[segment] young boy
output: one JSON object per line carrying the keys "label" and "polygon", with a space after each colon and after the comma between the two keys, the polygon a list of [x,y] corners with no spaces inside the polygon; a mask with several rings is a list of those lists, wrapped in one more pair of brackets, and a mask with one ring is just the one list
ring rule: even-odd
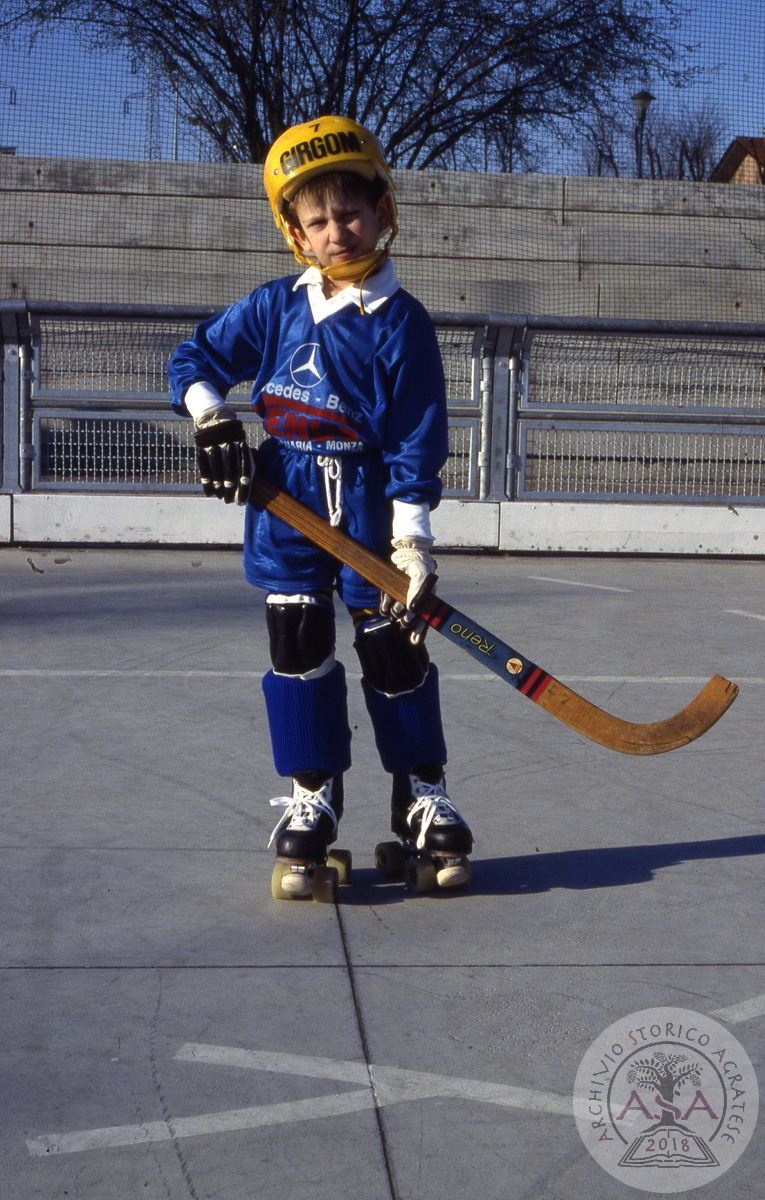
{"label": "young boy", "polygon": [[[343,806],[343,776],[351,761],[344,667],[335,659],[334,590],[352,614],[364,693],[383,767],[392,775],[392,828],[419,867],[408,872],[411,887],[456,886],[468,880],[472,833],[446,794],[443,772],[446,754],[441,722],[437,669],[429,660],[412,607],[434,573],[429,512],[440,499],[439,471],[447,456],[447,420],[443,371],[434,330],[424,308],[399,286],[387,249],[398,228],[393,182],[378,139],[351,119],[330,116],[292,128],[278,138],[268,153],[263,176],[274,219],[305,273],[270,282],[204,324],[174,352],[169,367],[173,406],[194,419],[200,477],[206,494],[245,505],[244,564],[247,581],[267,591],[266,615],[272,665],[263,685],[276,772],[292,779],[292,795],[271,801],[286,808],[272,836],[278,856],[271,889],[278,898],[325,894],[327,847],[334,841]],[[275,517],[247,502],[252,470],[261,473],[376,553],[388,556],[411,577],[407,608],[394,603]],[[253,460],[241,421],[225,403],[226,392],[244,379],[254,379],[252,402],[269,436]],[[396,858],[389,843],[377,857],[384,870]]]}

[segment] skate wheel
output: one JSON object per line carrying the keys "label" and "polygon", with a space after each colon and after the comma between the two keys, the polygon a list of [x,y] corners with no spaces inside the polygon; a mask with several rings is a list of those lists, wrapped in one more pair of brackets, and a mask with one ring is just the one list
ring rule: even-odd
{"label": "skate wheel", "polygon": [[462,886],[469,882],[471,874],[470,863],[466,857],[456,862],[452,862],[442,866],[435,862],[436,881],[439,888],[452,888]]}
{"label": "skate wheel", "polygon": [[311,877],[306,873],[292,871],[289,863],[277,860],[272,872],[271,881],[271,890],[272,898],[280,900],[287,899],[298,899],[305,898],[311,895]]}
{"label": "skate wheel", "polygon": [[318,903],[333,903],[336,897],[339,880],[337,870],[332,866],[316,866],[313,871],[312,894],[314,901]]}
{"label": "skate wheel", "polygon": [[352,862],[352,855],[350,851],[341,849],[336,849],[329,852],[327,856],[327,866],[335,869],[338,874],[338,881],[340,885],[345,885],[350,884],[351,880]]}
{"label": "skate wheel", "polygon": [[436,870],[431,860],[424,858],[411,858],[406,861],[404,868],[404,880],[407,891],[412,894],[423,894],[433,891],[436,886]]}
{"label": "skate wheel", "polygon": [[382,875],[387,878],[401,878],[404,873],[405,863],[405,854],[403,846],[397,840],[378,844],[375,848],[375,865]]}

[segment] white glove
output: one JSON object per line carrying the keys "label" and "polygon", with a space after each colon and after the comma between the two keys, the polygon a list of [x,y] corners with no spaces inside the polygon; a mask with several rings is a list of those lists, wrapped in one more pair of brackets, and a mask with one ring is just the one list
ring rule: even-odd
{"label": "white glove", "polygon": [[410,640],[415,644],[421,641],[426,629],[426,623],[415,611],[417,602],[422,600],[436,583],[436,563],[431,554],[432,539],[412,536],[407,536],[392,540],[394,551],[390,558],[393,564],[408,575],[410,579],[405,606],[385,592],[381,593],[380,612],[389,616],[410,632]]}

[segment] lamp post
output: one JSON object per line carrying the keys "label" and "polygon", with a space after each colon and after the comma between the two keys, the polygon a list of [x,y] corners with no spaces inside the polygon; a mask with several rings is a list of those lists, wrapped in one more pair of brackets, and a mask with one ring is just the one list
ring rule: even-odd
{"label": "lamp post", "polygon": [[643,147],[644,129],[648,108],[656,97],[646,90],[640,90],[631,96],[636,115],[635,138],[635,153],[638,179],[643,179]]}
{"label": "lamp post", "polygon": [[177,71],[171,71],[171,79],[173,91],[173,129],[172,142],[173,150],[172,157],[174,162],[177,162],[179,158],[179,132],[180,110],[180,83],[179,76]]}
{"label": "lamp post", "polygon": [[[0,79],[0,90],[8,90],[8,102],[9,106],[17,106],[17,90],[15,86],[6,83]],[[16,152],[16,146],[4,145],[0,147],[0,154],[9,155],[14,155]]]}

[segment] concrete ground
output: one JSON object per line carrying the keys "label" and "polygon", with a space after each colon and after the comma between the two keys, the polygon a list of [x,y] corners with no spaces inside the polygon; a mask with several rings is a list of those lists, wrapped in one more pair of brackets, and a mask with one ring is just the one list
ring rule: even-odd
{"label": "concrete ground", "polygon": [[[571,1110],[575,1076],[587,1049],[611,1023],[640,1010],[668,1007],[715,1018],[738,1042],[765,1084],[765,788],[761,730],[765,680],[765,567],[759,562],[442,555],[440,594],[592,700],[627,718],[650,721],[680,708],[715,671],[738,681],[742,694],[723,720],[694,745],[657,758],[631,759],[588,744],[432,633],[428,643],[440,667],[451,793],[477,834],[473,884],[467,892],[412,898],[373,870],[373,846],[387,835],[388,784],[376,760],[346,621],[340,621],[340,653],[349,669],[355,755],[339,842],[354,854],[355,878],[336,906],[272,901],[268,836],[278,814],[267,801],[284,790],[271,765],[259,679],[267,660],[262,601],[242,580],[236,552],[9,550],[0,551],[1,953],[3,1067],[0,1195],[5,1200],[203,1200],[458,1200],[472,1194],[484,1200],[601,1200],[677,1190],[682,1170],[608,1174],[583,1145]],[[765,1148],[759,1131],[737,1160],[704,1189],[717,1200],[761,1198]]]}

